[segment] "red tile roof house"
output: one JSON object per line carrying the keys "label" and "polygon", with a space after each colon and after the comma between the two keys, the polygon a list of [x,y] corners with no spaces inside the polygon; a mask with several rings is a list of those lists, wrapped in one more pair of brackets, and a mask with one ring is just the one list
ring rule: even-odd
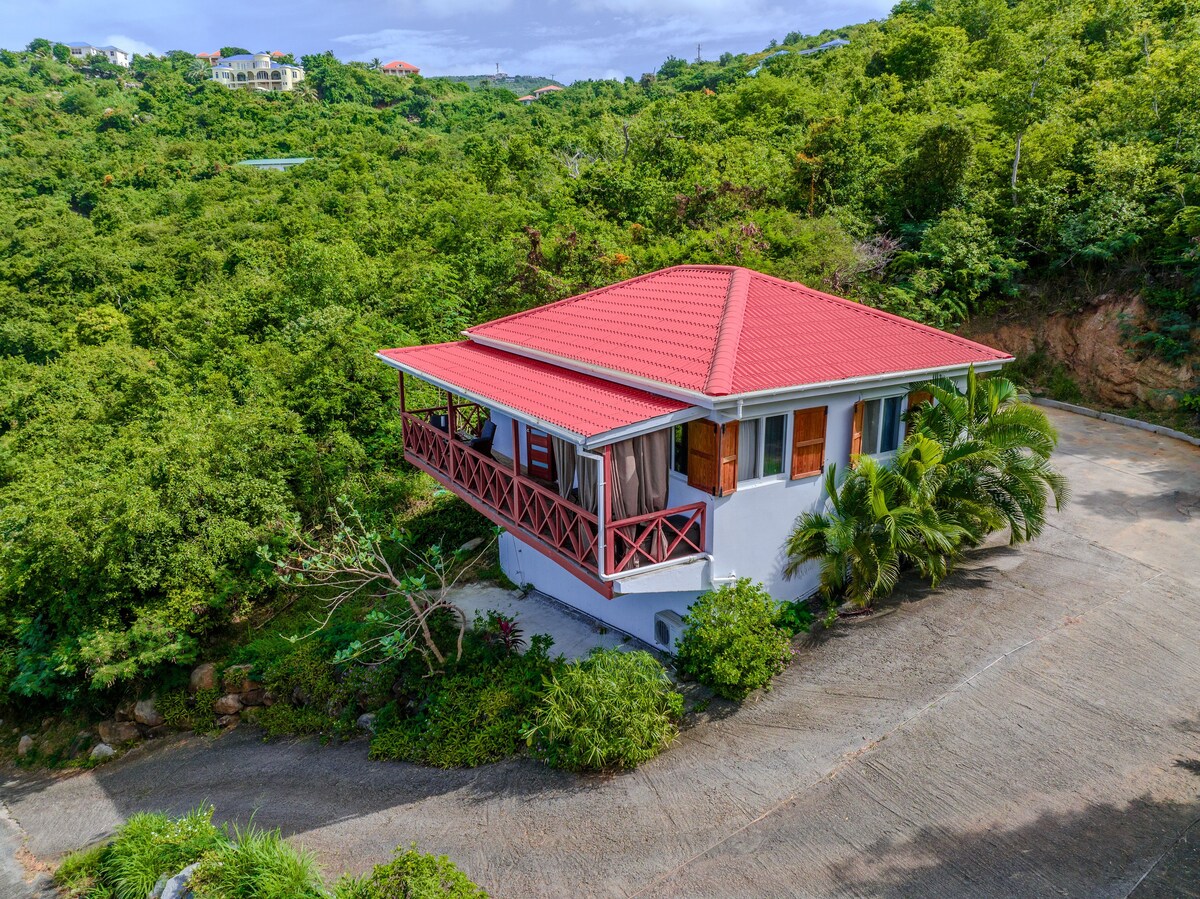
{"label": "red tile roof house", "polygon": [[406,62],[397,60],[385,64],[380,68],[384,75],[403,76],[419,74],[420,68]]}
{"label": "red tile roof house", "polygon": [[[969,366],[992,372],[1013,359],[1008,354],[878,310],[743,268],[684,264],[470,328],[463,341],[380,351],[379,358],[399,370],[405,457],[503,528],[500,562],[509,579],[535,588],[646,642],[670,648],[682,614],[701,592],[744,576],[763,582],[777,600],[812,594],[820,577],[816,566],[785,580],[783,546],[798,515],[826,503],[822,474],[830,462],[843,467],[856,452],[888,458],[903,441],[909,384],[938,374],[963,379]],[[433,408],[407,408],[405,397],[417,392],[416,378],[444,398]]]}

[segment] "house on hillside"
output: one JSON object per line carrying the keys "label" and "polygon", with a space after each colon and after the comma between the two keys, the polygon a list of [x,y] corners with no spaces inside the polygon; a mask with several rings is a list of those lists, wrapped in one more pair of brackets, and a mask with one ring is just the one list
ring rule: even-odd
{"label": "house on hillside", "polygon": [[500,543],[500,562],[509,579],[535,588],[642,640],[670,648],[687,607],[701,592],[744,576],[762,582],[778,600],[807,596],[820,582],[816,566],[786,580],[784,545],[797,515],[826,503],[822,474],[832,462],[844,467],[856,453],[888,459],[904,441],[904,411],[921,397],[909,394],[910,384],[937,375],[963,379],[970,365],[983,372],[998,370],[1011,355],[881,311],[745,268],[684,264],[470,328],[461,341],[380,351],[378,358],[398,370],[405,457],[505,530]]}
{"label": "house on hillside", "polygon": [[540,99],[548,93],[562,91],[563,87],[556,85],[547,85],[533,91],[532,96],[536,99]]}
{"label": "house on hillside", "polygon": [[211,52],[203,52],[196,54],[196,58],[207,63],[211,66],[215,65],[221,60],[220,51],[213,51]]}
{"label": "house on hillside", "polygon": [[380,70],[383,74],[392,76],[401,77],[419,74],[420,70],[418,67],[403,61],[396,60],[383,65]]}
{"label": "house on hillside", "polygon": [[527,95],[520,97],[516,100],[523,105],[529,105],[533,103],[537,98],[532,95]]}
{"label": "house on hillside", "polygon": [[240,54],[220,59],[212,66],[211,79],[230,88],[241,88],[256,91],[290,91],[305,78],[304,69],[300,66],[276,61],[269,52],[252,54]]}
{"label": "house on hillside", "polygon": [[131,63],[131,56],[129,52],[111,45],[97,46],[82,42],[72,42],[67,44],[72,58],[79,60],[86,60],[93,55],[105,58],[108,62],[122,67],[129,68]]}

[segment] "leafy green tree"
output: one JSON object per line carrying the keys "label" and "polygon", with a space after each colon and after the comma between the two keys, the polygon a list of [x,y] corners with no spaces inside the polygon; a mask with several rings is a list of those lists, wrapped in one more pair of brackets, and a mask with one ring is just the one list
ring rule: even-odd
{"label": "leafy green tree", "polygon": [[233,46],[224,46],[219,49],[219,55],[223,58],[239,55],[248,55],[251,51],[245,48]]}

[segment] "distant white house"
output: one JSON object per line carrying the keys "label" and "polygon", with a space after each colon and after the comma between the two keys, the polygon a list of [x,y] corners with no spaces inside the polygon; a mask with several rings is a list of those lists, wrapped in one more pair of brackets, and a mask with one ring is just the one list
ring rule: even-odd
{"label": "distant white house", "polygon": [[404,61],[396,60],[383,65],[380,70],[383,74],[395,77],[402,77],[419,74],[420,68]]}
{"label": "distant white house", "polygon": [[529,105],[533,103],[538,98],[532,95],[526,95],[518,98],[518,102],[524,105]]}
{"label": "distant white house", "polygon": [[103,57],[109,62],[122,67],[129,68],[131,61],[131,54],[127,51],[110,45],[98,46],[82,42],[72,42],[67,44],[72,57],[81,61],[86,60],[91,56],[96,55]]}
{"label": "distant white house", "polygon": [[212,79],[230,88],[241,88],[254,91],[290,91],[306,77],[302,66],[275,61],[272,53],[262,52],[254,54],[241,54],[219,59],[211,68]]}
{"label": "distant white house", "polygon": [[547,85],[533,91],[532,95],[536,99],[540,99],[548,93],[562,91],[563,87],[556,85]]}

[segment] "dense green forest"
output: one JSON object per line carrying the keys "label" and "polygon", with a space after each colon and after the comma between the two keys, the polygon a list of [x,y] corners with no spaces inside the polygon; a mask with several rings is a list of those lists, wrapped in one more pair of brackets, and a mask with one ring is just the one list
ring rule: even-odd
{"label": "dense green forest", "polygon": [[[640,80],[582,82],[524,108],[511,93],[422,78],[391,79],[327,54],[302,59],[309,77],[297,93],[256,95],[214,85],[189,53],[136,59],[132,70],[72,64],[45,41],[0,57],[0,695],[29,706],[92,702],[196,657],[207,636],[275,600],[274,580],[255,552],[287,518],[311,524],[342,494],[381,526],[395,525],[429,497],[427,483],[402,464],[393,375],[371,357],[376,348],[453,338],[465,325],[678,262],[740,263],[946,327],[1023,298],[1029,285],[1118,285],[1141,292],[1177,346],[1187,341],[1200,304],[1200,16],[1193,0],[917,0],[900,4],[887,19],[819,35],[787,34],[780,47],[795,52],[840,35],[851,44],[822,53],[732,56],[693,65],[673,58]],[[286,173],[236,166],[242,158],[312,156]]]}

